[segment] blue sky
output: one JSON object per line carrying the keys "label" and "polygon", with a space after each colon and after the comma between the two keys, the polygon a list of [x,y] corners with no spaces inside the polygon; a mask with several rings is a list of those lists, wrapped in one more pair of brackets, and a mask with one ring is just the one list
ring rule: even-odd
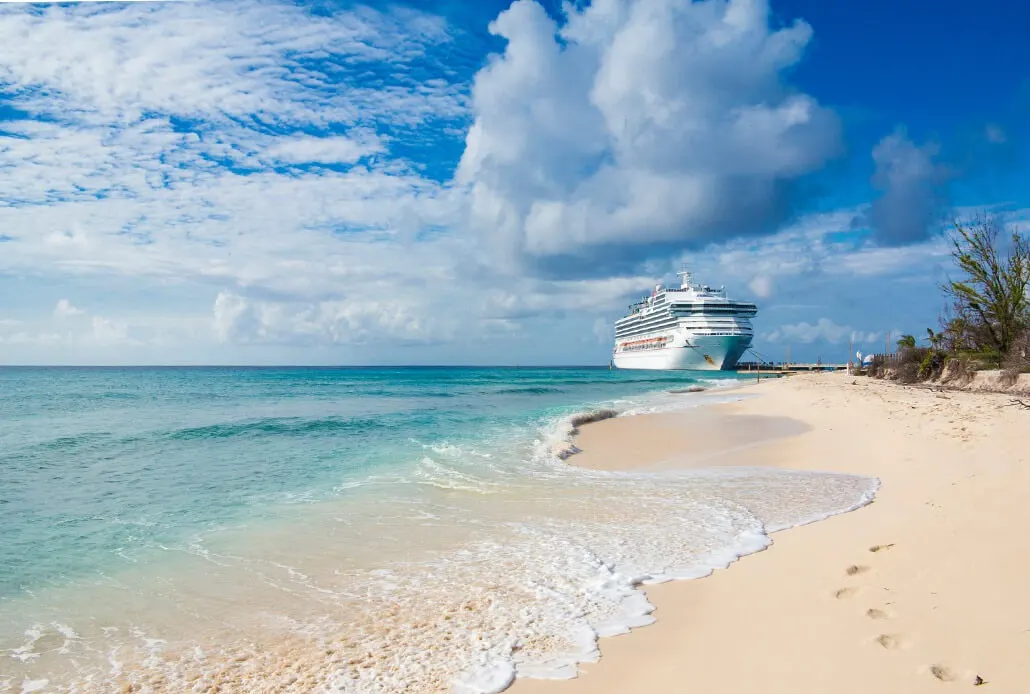
{"label": "blue sky", "polygon": [[827,3],[814,0],[595,0],[591,2],[317,2],[242,1],[0,5],[0,363],[358,363],[607,363],[613,322],[631,301],[687,262],[699,276],[759,305],[756,346],[771,358],[845,360],[850,340],[866,351],[881,348],[887,335],[933,327],[944,304],[936,287],[951,267],[941,235],[949,221],[989,209],[1022,226],[1030,208],[1024,169],[1030,88],[1030,48],[1021,35],[1030,11],[1006,2]]}

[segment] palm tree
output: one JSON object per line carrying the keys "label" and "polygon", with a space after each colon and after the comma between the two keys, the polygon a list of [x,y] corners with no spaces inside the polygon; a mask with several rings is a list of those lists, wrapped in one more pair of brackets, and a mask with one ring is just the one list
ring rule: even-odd
{"label": "palm tree", "polygon": [[900,337],[897,341],[897,346],[899,350],[906,349],[914,349],[916,346],[916,339],[913,335],[905,334]]}
{"label": "palm tree", "polygon": [[939,350],[943,342],[945,336],[943,332],[935,333],[931,328],[927,328],[928,337],[926,339],[934,350]]}

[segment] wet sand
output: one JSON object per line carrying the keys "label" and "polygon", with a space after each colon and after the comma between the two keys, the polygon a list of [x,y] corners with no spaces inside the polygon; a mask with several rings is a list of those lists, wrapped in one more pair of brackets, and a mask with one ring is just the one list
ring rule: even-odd
{"label": "wet sand", "polygon": [[602,661],[583,666],[578,679],[562,681],[519,680],[509,691],[519,694],[674,692],[849,694],[959,691],[1030,692],[1030,599],[1024,586],[1030,571],[1030,538],[1024,529],[1030,519],[1030,413],[1009,406],[1010,396],[962,392],[938,392],[834,374],[812,374],[749,385],[747,392],[762,396],[701,411],[611,419],[582,427],[576,442],[582,451],[567,462],[607,470],[719,465],[768,466],[877,476],[883,483],[873,504],[857,511],[773,535],[773,546],[705,579],[647,587],[658,623],[601,642]]}
{"label": "wet sand", "polygon": [[755,415],[734,412],[724,404],[710,407],[701,407],[685,413],[664,413],[615,418],[582,426],[574,442],[581,451],[568,459],[569,464],[600,470],[659,470],[740,465],[740,457],[744,452],[774,441],[799,435],[809,430],[809,426],[799,420],[781,416]]}

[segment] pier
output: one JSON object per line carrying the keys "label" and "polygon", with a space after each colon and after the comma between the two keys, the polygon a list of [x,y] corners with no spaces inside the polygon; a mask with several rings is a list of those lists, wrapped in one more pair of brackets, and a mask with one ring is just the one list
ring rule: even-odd
{"label": "pier", "polygon": [[735,368],[738,373],[762,375],[785,375],[791,373],[825,371],[831,372],[838,371],[845,371],[849,368],[847,363],[808,363],[766,362],[739,362]]}

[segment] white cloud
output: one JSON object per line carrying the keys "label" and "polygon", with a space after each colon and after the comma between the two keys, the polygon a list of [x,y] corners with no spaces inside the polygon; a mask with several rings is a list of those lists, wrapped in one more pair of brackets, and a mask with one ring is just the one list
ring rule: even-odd
{"label": "white cloud", "polygon": [[[428,49],[451,41],[443,19],[408,10],[380,12],[361,7],[321,17],[293,4],[245,1],[237,3],[160,3],[129,5],[0,7],[0,76],[8,106],[29,116],[6,121],[0,140],[0,182],[7,205],[104,200],[133,201],[139,207],[173,187],[181,199],[228,173],[227,168],[262,170],[269,162],[351,164],[386,147],[371,127],[413,128],[432,118],[462,118],[467,109],[464,87],[441,78],[421,81],[410,75],[414,61],[424,59]],[[389,81],[339,83],[328,71],[358,76],[385,59],[389,61]]]}
{"label": "white cloud", "polygon": [[839,325],[832,320],[824,317],[819,319],[814,325],[804,322],[793,325],[782,325],[763,337],[766,341],[777,343],[789,343],[793,342],[807,344],[820,341],[838,344],[849,338],[856,344],[874,343],[882,339],[882,333],[857,331],[849,326]]}
{"label": "white cloud", "polygon": [[61,319],[83,314],[83,310],[76,307],[67,299],[62,298],[57,303],[53,312],[55,317]]}
{"label": "white cloud", "polygon": [[[683,263],[694,269],[700,279],[724,283],[735,293],[750,291],[753,298],[783,300],[786,296],[800,300],[813,281],[825,282],[837,288],[852,287],[860,291],[870,291],[877,281],[905,276],[918,278],[922,281],[947,262],[950,251],[945,240],[933,239],[899,248],[883,248],[857,235],[851,230],[864,213],[863,207],[807,215],[777,232],[760,238],[740,239],[710,246],[701,251],[685,253],[663,265],[662,271],[671,271]],[[821,297],[807,296],[810,301]]]}
{"label": "white cloud", "polygon": [[770,277],[763,275],[757,275],[748,285],[749,289],[759,298],[766,298],[771,295],[773,288],[773,283]]}
{"label": "white cloud", "polygon": [[[45,207],[21,207],[5,210],[5,225],[19,241],[7,244],[10,252],[0,257],[0,269],[51,267],[62,274],[103,273],[164,280],[218,282],[228,285],[259,286],[279,292],[320,295],[345,291],[350,280],[375,277],[377,266],[388,276],[431,258],[448,267],[469,251],[452,239],[423,244],[420,252],[410,240],[425,224],[446,224],[455,219],[458,202],[446,189],[414,177],[361,171],[340,174],[285,176],[271,174],[221,175],[202,185],[154,190],[143,200],[110,199],[68,202]],[[425,271],[440,272],[438,263]]]}
{"label": "white cloud", "polygon": [[[6,122],[0,140],[0,186],[5,190],[4,243],[0,271],[47,273],[66,278],[83,275],[131,277],[150,286],[195,284],[281,294],[299,299],[347,294],[357,279],[371,288],[376,266],[392,264],[399,274],[416,260],[435,259],[429,274],[450,271],[445,251],[418,253],[411,242],[426,226],[455,226],[461,201],[444,186],[413,173],[409,164],[395,159],[373,168],[357,164],[366,155],[385,151],[386,141],[362,123],[398,126],[463,113],[462,90],[442,79],[420,82],[406,76],[409,63],[424,54],[427,47],[450,40],[445,21],[400,8],[384,14],[364,7],[320,17],[298,7],[262,2],[232,4],[190,3],[97,7],[0,8],[0,78],[10,86],[10,103],[33,117]],[[396,86],[336,84],[324,73],[325,68],[364,70],[369,63],[389,59]],[[278,173],[272,164],[356,164],[344,171],[309,170]]]}
{"label": "white cloud", "polygon": [[96,342],[102,344],[114,344],[128,342],[128,327],[125,323],[109,319],[99,316],[92,317],[92,339]]}
{"label": "white cloud", "polygon": [[359,139],[348,137],[294,137],[280,140],[268,150],[267,154],[272,160],[290,163],[304,163],[308,162],[327,163],[353,163],[364,157],[383,151],[382,142],[373,134],[363,134]]}
{"label": "white cloud", "polygon": [[[135,121],[150,112],[198,117],[263,117],[282,122],[355,122],[363,110],[416,123],[428,112],[428,102],[416,94],[357,87],[340,94],[321,71],[309,67],[309,59],[330,57],[351,64],[385,60],[405,64],[424,55],[426,46],[449,41],[446,24],[441,18],[411,11],[380,13],[367,8],[320,17],[292,4],[243,0],[231,3],[153,3],[133,5],[52,6],[34,9],[7,7],[0,14],[0,74],[9,89],[31,91],[19,101],[30,109],[106,123]],[[384,114],[382,106],[388,98],[396,111]]]}
{"label": "white cloud", "polygon": [[653,243],[684,243],[716,239],[764,229],[784,212],[785,191],[794,178],[815,169],[839,150],[838,119],[808,96],[786,86],[781,74],[798,61],[812,31],[803,21],[772,31],[766,0],[713,0],[706,2],[602,0],[578,10],[567,4],[568,21],[560,30],[534,0],[518,0],[491,25],[492,32],[507,39],[507,49],[477,76],[473,90],[473,122],[457,176],[472,189],[472,218],[482,234],[505,253],[522,252],[534,257],[588,254],[616,245],[633,254]]}
{"label": "white cloud", "polygon": [[851,251],[840,254],[836,261],[837,268],[841,271],[860,279],[871,282],[874,278],[901,273],[914,275],[919,268],[926,268],[929,274],[930,267],[944,264],[950,255],[951,250],[945,240],[937,238],[899,248],[885,248],[872,245],[865,245]]}
{"label": "white cloud", "polygon": [[[302,8],[266,2],[0,8],[0,78],[15,116],[0,135],[0,186],[4,191],[0,278],[33,277],[38,286],[55,281],[91,313],[59,303],[52,317],[82,316],[77,321],[42,323],[35,306],[12,306],[11,315],[32,319],[3,326],[8,352],[26,360],[145,357],[122,346],[153,347],[154,361],[239,355],[286,354],[300,362],[320,348],[328,361],[360,358],[417,360],[448,341],[436,358],[466,362],[480,343],[484,361],[536,351],[542,360],[606,360],[613,318],[679,264],[674,250],[642,263],[637,251],[655,242],[700,243],[687,259],[701,278],[764,300],[758,322],[769,321],[766,304],[814,300],[843,323],[867,324],[829,311],[825,279],[859,290],[865,280],[922,272],[941,259],[932,243],[888,251],[841,237],[861,209],[807,216],[772,236],[726,239],[721,226],[749,232],[776,221],[792,179],[819,166],[838,147],[836,118],[781,77],[798,60],[811,34],[804,23],[770,31],[764,1],[599,0],[572,13],[560,32],[537,4],[519,0],[494,25],[509,46],[479,74],[474,87],[475,118],[454,184],[426,177],[418,162],[398,158],[404,127],[466,115],[468,85],[452,83],[450,65],[432,79],[416,78],[415,61],[452,39],[446,22],[422,13],[354,7],[319,17]],[[504,252],[537,264],[532,272],[498,272]],[[364,85],[350,76],[368,71],[390,82]]]}
{"label": "white cloud", "polygon": [[420,311],[418,305],[398,300],[327,301],[315,303],[253,301],[222,291],[217,297],[213,308],[215,333],[219,340],[243,343],[302,343],[362,344],[384,339],[387,348],[453,338],[453,320]]}
{"label": "white cloud", "polygon": [[884,334],[879,332],[867,331],[853,331],[851,335],[851,340],[855,345],[864,344],[873,344],[874,346],[878,346],[884,343]]}
{"label": "white cloud", "polygon": [[213,309],[213,328],[215,336],[219,341],[226,342],[234,339],[239,335],[246,335],[254,333],[254,320],[246,300],[238,296],[225,291],[220,291],[216,298]]}
{"label": "white cloud", "polygon": [[441,256],[426,255],[420,276],[407,273],[406,268],[392,268],[388,262],[367,267],[362,275],[354,275],[353,287],[345,297],[322,300],[292,299],[257,299],[222,290],[213,303],[211,324],[214,337],[221,342],[245,344],[315,344],[360,345],[382,340],[387,347],[444,342],[460,337],[465,346],[486,336],[516,332],[523,321],[564,320],[572,314],[593,321],[582,329],[604,342],[610,341],[610,318],[597,316],[599,311],[607,314],[655,280],[649,277],[618,278],[587,281],[548,282],[543,280],[498,278],[482,284],[478,278],[455,274],[449,279],[440,273],[449,266]]}

